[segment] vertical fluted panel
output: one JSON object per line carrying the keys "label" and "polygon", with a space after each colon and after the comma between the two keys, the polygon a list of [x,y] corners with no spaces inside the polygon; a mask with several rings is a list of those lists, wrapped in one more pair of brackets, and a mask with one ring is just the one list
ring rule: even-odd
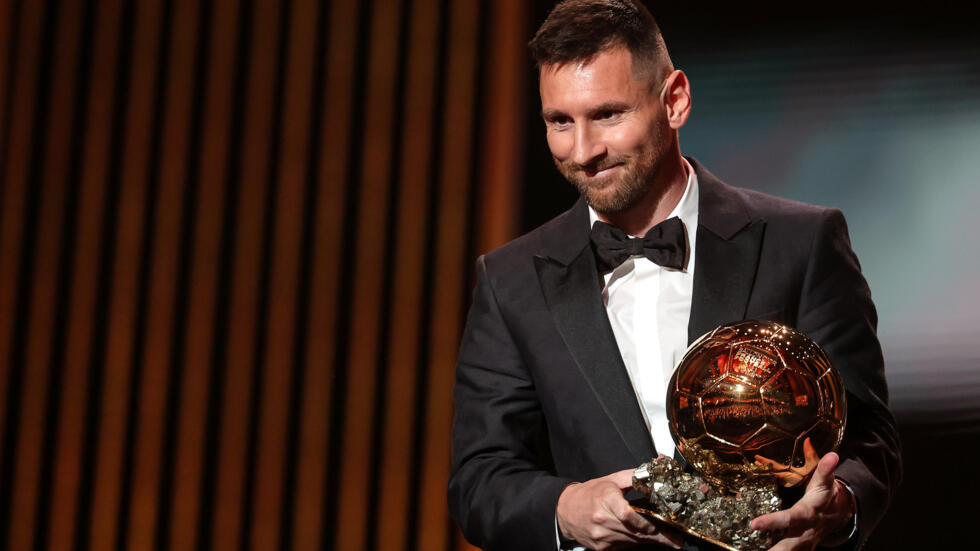
{"label": "vertical fluted panel", "polygon": [[481,207],[477,237],[479,250],[490,250],[504,244],[516,234],[519,217],[520,181],[515,175],[522,165],[523,136],[521,131],[525,115],[524,78],[526,74],[527,56],[524,44],[526,37],[526,4],[518,0],[503,0],[491,3],[490,17],[492,22],[489,28],[487,69],[494,78],[486,80],[487,94],[485,101],[487,138],[482,153],[485,170],[483,183],[480,187],[479,203]]}
{"label": "vertical fluted panel", "polygon": [[46,537],[52,550],[69,548],[74,534],[74,521],[78,511],[77,497],[84,478],[82,457],[87,446],[85,424],[88,398],[97,394],[89,387],[93,338],[99,325],[100,295],[98,284],[103,269],[104,219],[112,215],[113,199],[107,176],[113,117],[113,95],[117,71],[117,54],[119,50],[121,1],[100,2],[98,10],[89,10],[86,16],[94,27],[94,43],[89,45],[91,58],[86,67],[89,72],[88,92],[79,95],[87,99],[84,120],[74,154],[78,156],[69,176],[78,191],[78,211],[75,227],[70,230],[74,235],[73,266],[69,268],[72,278],[67,289],[70,297],[66,314],[66,343],[62,348],[63,376],[53,398],[61,404],[50,409],[61,412],[49,422],[48,438],[54,439],[52,471],[41,475],[51,478],[52,491],[42,493],[42,499],[49,502],[41,510],[47,513],[37,520],[45,527],[37,532],[42,535],[36,542],[37,548],[46,548],[42,540]]}
{"label": "vertical fluted panel", "polygon": [[42,98],[34,105],[34,138],[28,158],[28,182],[17,289],[17,301],[10,356],[11,368],[22,374],[21,384],[8,387],[8,434],[4,435],[13,448],[4,452],[12,455],[10,463],[4,462],[3,478],[0,482],[1,522],[9,522],[10,548],[26,548],[33,545],[44,503],[42,488],[48,482],[42,478],[48,462],[46,432],[59,404],[51,402],[51,390],[57,388],[63,365],[63,354],[53,348],[64,344],[52,340],[65,329],[61,321],[66,301],[63,272],[69,252],[64,240],[70,237],[70,225],[75,217],[75,179],[70,179],[69,166],[73,164],[72,135],[81,126],[76,105],[84,100],[78,88],[82,85],[83,42],[79,2],[70,2],[58,8],[46,4],[43,27],[50,33],[41,64],[38,86]]}
{"label": "vertical fluted panel", "polygon": [[251,528],[246,521],[252,510],[251,495],[256,444],[250,427],[254,422],[261,390],[253,381],[263,365],[256,357],[266,342],[262,336],[267,299],[265,253],[268,249],[269,198],[274,189],[270,176],[272,151],[275,146],[269,138],[278,135],[279,104],[277,72],[280,46],[280,7],[268,2],[250,2],[251,13],[240,21],[249,55],[239,60],[243,74],[235,80],[245,89],[232,89],[232,96],[241,103],[236,152],[228,159],[230,192],[237,187],[237,206],[232,207],[233,219],[228,220],[229,280],[222,281],[228,302],[224,343],[215,343],[223,349],[216,362],[216,393],[212,402],[213,453],[203,460],[211,462],[209,488],[197,535],[200,546],[223,550],[236,550],[246,547]]}
{"label": "vertical fluted panel", "polygon": [[88,406],[87,423],[95,449],[87,452],[88,469],[82,479],[89,481],[87,491],[80,491],[75,548],[110,549],[125,541],[129,508],[135,428],[133,413],[138,406],[137,391],[140,387],[143,336],[149,252],[147,242],[153,221],[151,208],[156,186],[150,177],[151,146],[158,139],[153,135],[159,119],[158,110],[162,74],[158,67],[164,22],[163,2],[127,2],[124,7],[118,69],[115,86],[113,132],[108,171],[110,184],[118,195],[116,220],[108,220],[104,227],[106,276],[99,282],[106,312],[100,320],[102,336],[92,347],[104,349],[101,359],[93,353],[89,369],[103,372],[102,378],[93,378],[92,401]]}
{"label": "vertical fluted panel", "polygon": [[[34,238],[25,235],[25,221],[36,214],[36,195],[39,186],[28,186],[28,175],[35,154],[32,139],[40,132],[35,128],[40,122],[41,111],[35,107],[38,92],[49,93],[50,85],[44,82],[51,55],[49,42],[42,46],[40,38],[42,28],[50,32],[51,20],[42,2],[19,3],[21,13],[11,13],[13,27],[7,36],[7,52],[19,54],[7,58],[4,96],[5,100],[2,143],[0,151],[0,180],[3,192],[0,225],[0,344],[0,389],[4,403],[0,407],[0,543],[9,536],[11,509],[16,502],[12,502],[12,489],[18,439],[21,427],[20,414],[26,362],[23,355],[24,318],[27,302],[19,286],[29,275],[22,268],[28,245],[33,246]],[[33,208],[35,212],[27,214],[27,207]],[[30,179],[40,179],[34,173]]]}
{"label": "vertical fluted panel", "polygon": [[440,20],[439,2],[432,0],[416,0],[403,16],[409,21],[402,96],[397,107],[403,110],[401,131],[391,176],[395,205],[387,224],[388,260],[394,264],[385,271],[386,306],[387,318],[382,329],[382,354],[379,359],[372,433],[374,450],[368,463],[372,475],[369,495],[384,495],[384,499],[369,502],[369,518],[384,519],[385,529],[371,531],[370,549],[393,549],[405,544],[409,532],[412,479],[417,476],[406,453],[413,445],[413,417],[405,413],[415,411],[419,394],[418,381],[420,340],[424,332],[418,321],[418,313],[422,308],[426,271],[426,223],[434,214],[429,203],[430,189],[434,186],[435,170],[432,164],[433,134],[439,130],[433,125],[437,87],[441,87],[439,40]]}
{"label": "vertical fluted panel", "polygon": [[513,192],[521,137],[514,123],[524,68],[513,54],[524,40],[522,4],[456,0],[294,0],[275,3],[250,0],[84,0],[28,2],[0,2],[0,548],[16,550],[353,549],[449,550],[466,547],[446,511],[453,371],[475,256],[517,226]]}

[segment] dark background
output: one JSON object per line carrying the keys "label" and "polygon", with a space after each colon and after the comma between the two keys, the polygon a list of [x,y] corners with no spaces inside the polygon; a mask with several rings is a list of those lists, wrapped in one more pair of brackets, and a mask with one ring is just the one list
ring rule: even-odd
{"label": "dark background", "polygon": [[[473,259],[567,208],[575,194],[552,167],[538,113],[536,77],[524,47],[552,2],[509,0],[290,0],[0,1],[0,549],[465,549],[445,509],[453,367],[472,282]],[[681,134],[682,149],[730,183],[843,209],[878,307],[893,407],[905,441],[906,481],[869,548],[895,549],[976,546],[971,516],[980,415],[980,294],[976,290],[980,152],[980,66],[972,19],[941,2],[903,11],[887,4],[823,3],[803,11],[775,3],[688,6],[651,1],[675,63],[692,81],[695,110]]]}

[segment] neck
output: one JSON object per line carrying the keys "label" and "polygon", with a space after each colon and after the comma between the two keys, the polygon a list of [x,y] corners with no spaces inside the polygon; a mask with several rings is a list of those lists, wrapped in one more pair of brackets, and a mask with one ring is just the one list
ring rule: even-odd
{"label": "neck", "polygon": [[686,188],[688,177],[679,150],[676,146],[663,161],[654,177],[656,181],[651,185],[646,195],[638,204],[624,211],[616,213],[597,213],[600,219],[620,229],[630,235],[642,236],[654,226],[663,221],[676,207],[683,195]]}

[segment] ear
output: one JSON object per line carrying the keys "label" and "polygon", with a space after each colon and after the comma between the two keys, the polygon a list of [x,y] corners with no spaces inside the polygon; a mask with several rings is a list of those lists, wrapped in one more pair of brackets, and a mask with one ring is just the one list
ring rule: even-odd
{"label": "ear", "polygon": [[677,130],[684,125],[690,113],[692,105],[692,99],[689,81],[682,70],[674,70],[666,76],[660,99],[665,108],[668,122],[673,130]]}

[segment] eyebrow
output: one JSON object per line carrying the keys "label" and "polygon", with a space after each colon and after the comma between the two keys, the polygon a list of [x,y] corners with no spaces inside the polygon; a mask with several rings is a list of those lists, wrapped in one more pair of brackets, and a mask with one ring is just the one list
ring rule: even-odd
{"label": "eyebrow", "polygon": [[[587,113],[590,117],[602,112],[612,111],[617,112],[630,110],[631,108],[626,102],[606,102],[592,108]],[[541,113],[543,118],[546,120],[551,120],[563,116],[567,116],[567,114],[562,111],[554,109],[543,109]]]}
{"label": "eyebrow", "polygon": [[546,120],[552,120],[564,116],[568,116],[564,112],[554,109],[543,109],[541,113],[542,117]]}

